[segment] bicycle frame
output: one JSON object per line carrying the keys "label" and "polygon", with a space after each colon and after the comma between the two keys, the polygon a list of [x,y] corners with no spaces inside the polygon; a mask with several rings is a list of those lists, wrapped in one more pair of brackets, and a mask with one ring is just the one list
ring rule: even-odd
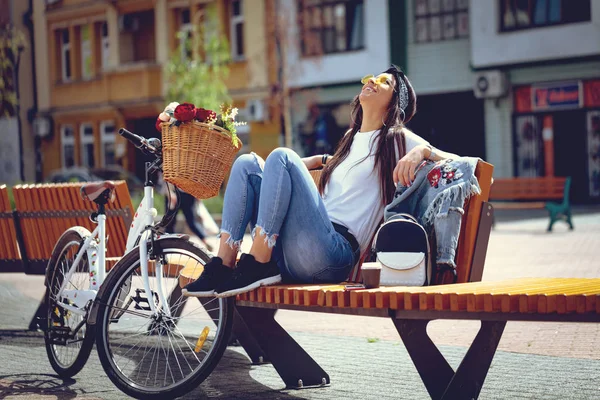
{"label": "bicycle frame", "polygon": [[[57,303],[67,310],[80,315],[87,314],[86,305],[95,298],[106,277],[106,214],[99,214],[97,218],[98,225],[92,233],[80,227],[82,235],[85,239],[79,250],[75,259],[64,279],[57,295]],[[152,228],[157,211],[154,207],[154,188],[151,184],[144,187],[144,197],[138,207],[128,234],[126,249],[126,253],[132,250],[139,242],[140,265],[144,289],[150,299],[152,296],[148,276],[148,249],[147,242],[152,234]],[[88,289],[80,290],[66,290],[65,287],[79,266],[85,253],[88,257],[90,273]],[[156,266],[156,276],[160,277],[157,281],[157,289],[163,312],[170,316],[170,310],[163,291],[162,282],[162,263],[157,259]],[[157,312],[154,301],[148,301],[153,314]],[[62,298],[69,299],[76,307],[63,303]]]}

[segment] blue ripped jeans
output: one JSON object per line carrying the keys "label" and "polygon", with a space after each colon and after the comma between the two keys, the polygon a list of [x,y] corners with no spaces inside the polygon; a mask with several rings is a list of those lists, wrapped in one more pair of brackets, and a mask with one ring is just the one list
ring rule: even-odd
{"label": "blue ripped jeans", "polygon": [[292,150],[285,148],[278,148],[269,155],[262,169],[263,160],[253,153],[240,156],[233,165],[225,194],[222,220],[221,233],[228,233],[230,237],[227,242],[233,248],[239,248],[247,226],[251,223],[253,238],[257,226],[265,234],[264,239],[255,236],[255,240],[265,240],[270,247],[274,246],[272,258],[276,260],[285,281],[309,283],[341,282],[346,280],[354,263],[355,256],[347,239],[335,230],[329,218],[322,199],[312,178],[301,158]]}

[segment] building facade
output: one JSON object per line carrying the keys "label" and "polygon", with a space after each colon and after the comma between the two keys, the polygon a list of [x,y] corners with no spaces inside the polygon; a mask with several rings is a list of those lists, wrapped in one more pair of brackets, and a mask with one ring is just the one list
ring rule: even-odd
{"label": "building facade", "polygon": [[360,93],[362,77],[371,73],[375,74],[388,68],[390,64],[390,52],[389,5],[393,0],[298,1],[294,0],[282,0],[290,23],[290,36],[287,72],[292,93],[292,122],[294,133],[294,148],[303,154],[331,152],[350,124],[350,102]]}
{"label": "building facade", "polygon": [[599,114],[600,42],[600,3],[588,0],[573,2],[558,0],[521,1],[517,0],[409,0],[390,8],[390,20],[398,20],[400,26],[391,27],[391,61],[404,67],[418,95],[418,112],[409,127],[438,147],[458,154],[481,157],[495,165],[495,177],[528,176],[571,176],[573,180],[572,197],[579,202],[597,201],[600,195],[600,118]]}
{"label": "building facade", "polygon": [[486,89],[501,89],[502,96],[494,95],[485,99],[485,114],[487,159],[496,166],[496,176],[572,176],[572,197],[579,202],[598,201],[600,197],[600,3],[596,1],[537,0],[528,2],[499,0],[495,1],[471,1],[471,63],[476,75],[480,77],[491,74],[498,76],[500,84],[490,81]]}
{"label": "building facade", "polygon": [[153,126],[157,116],[169,101],[185,101],[185,99],[165,99],[167,89],[163,81],[163,67],[173,52],[178,50],[179,41],[177,33],[188,31],[195,15],[206,7],[213,6],[229,42],[232,59],[227,85],[235,106],[241,109],[242,118],[250,121],[239,133],[246,147],[263,154],[277,145],[280,128],[269,100],[272,75],[269,71],[267,29],[264,23],[246,23],[250,20],[258,22],[265,20],[270,0],[244,0],[120,0],[109,2],[82,0],[49,0],[34,2],[36,73],[38,85],[38,120],[40,126],[50,126],[47,130],[40,129],[43,175],[47,176],[51,171],[73,167],[98,168],[118,164],[140,176],[143,172],[143,157],[116,133],[121,126],[147,137],[158,135]]}
{"label": "building facade", "polygon": [[2,89],[4,94],[10,91],[15,94],[18,105],[13,106],[4,101],[0,107],[0,183],[13,184],[23,181],[32,182],[36,180],[35,162],[29,162],[36,158],[36,140],[33,134],[33,120],[35,100],[35,84],[32,80],[33,72],[33,28],[31,23],[32,1],[0,0],[0,33],[3,37],[3,45],[5,39],[14,34],[21,37],[16,53],[11,55],[13,66],[0,72],[8,75],[2,77],[4,81],[9,86]]}
{"label": "building facade", "polygon": [[[322,140],[320,131],[334,131],[327,150],[331,150],[350,123],[350,103],[360,91],[360,78],[369,73],[377,74],[388,68],[392,62],[406,71],[418,95],[418,112],[409,127],[438,147],[461,154],[485,157],[484,101],[476,98],[473,92],[473,73],[470,66],[469,0],[448,1],[408,0],[404,1],[384,0],[352,0],[336,2],[320,1],[303,2],[285,0],[294,12],[291,19],[296,21],[294,35],[299,40],[291,47],[295,50],[290,60],[292,65],[293,111],[296,149],[308,153],[320,152],[322,148],[314,143]],[[310,36],[318,37],[319,46],[310,46]]]}
{"label": "building facade", "polygon": [[469,25],[470,5],[468,0],[439,1],[417,0],[409,0],[405,2],[405,36],[395,36],[391,41],[405,39],[406,53],[406,62],[400,59],[392,61],[403,64],[417,94],[417,114],[407,126],[439,148],[458,154],[486,158],[485,140],[484,101],[475,97],[473,90],[473,73],[470,67],[471,34]]}

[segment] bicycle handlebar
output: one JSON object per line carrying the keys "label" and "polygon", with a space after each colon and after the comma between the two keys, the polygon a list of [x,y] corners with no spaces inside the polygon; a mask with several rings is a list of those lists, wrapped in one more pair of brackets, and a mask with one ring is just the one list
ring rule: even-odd
{"label": "bicycle handlebar", "polygon": [[124,128],[119,129],[119,134],[131,142],[138,148],[142,147],[143,143],[143,138],[131,132]]}
{"label": "bicycle handlebar", "polygon": [[119,134],[123,137],[129,141],[134,144],[135,147],[142,150],[146,150],[154,154],[159,154],[161,145],[159,139],[153,138],[149,140],[133,133],[124,128],[119,129]]}

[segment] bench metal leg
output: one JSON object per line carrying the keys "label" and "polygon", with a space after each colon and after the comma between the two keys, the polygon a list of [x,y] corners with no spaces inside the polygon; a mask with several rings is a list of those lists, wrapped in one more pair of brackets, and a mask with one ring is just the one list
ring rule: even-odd
{"label": "bench metal leg", "polygon": [[45,297],[41,300],[35,313],[31,320],[27,330],[36,331],[39,329],[46,330],[47,324],[46,322],[47,318],[47,309],[45,301]]}
{"label": "bench metal leg", "polygon": [[239,344],[243,347],[253,364],[261,364],[270,362],[267,356],[254,337],[238,311],[237,306],[234,310],[232,333],[233,338],[238,340]]}
{"label": "bench metal leg", "polygon": [[499,342],[506,324],[506,321],[482,321],[480,330],[468,350],[456,372],[451,367],[427,334],[426,327],[430,320],[394,320],[395,325],[432,399],[476,399],[479,395]]}
{"label": "bench metal leg", "polygon": [[288,333],[273,319],[277,310],[237,306],[238,311],[245,324],[260,347],[264,352],[288,388],[299,388],[325,385],[331,383],[328,375]]}

